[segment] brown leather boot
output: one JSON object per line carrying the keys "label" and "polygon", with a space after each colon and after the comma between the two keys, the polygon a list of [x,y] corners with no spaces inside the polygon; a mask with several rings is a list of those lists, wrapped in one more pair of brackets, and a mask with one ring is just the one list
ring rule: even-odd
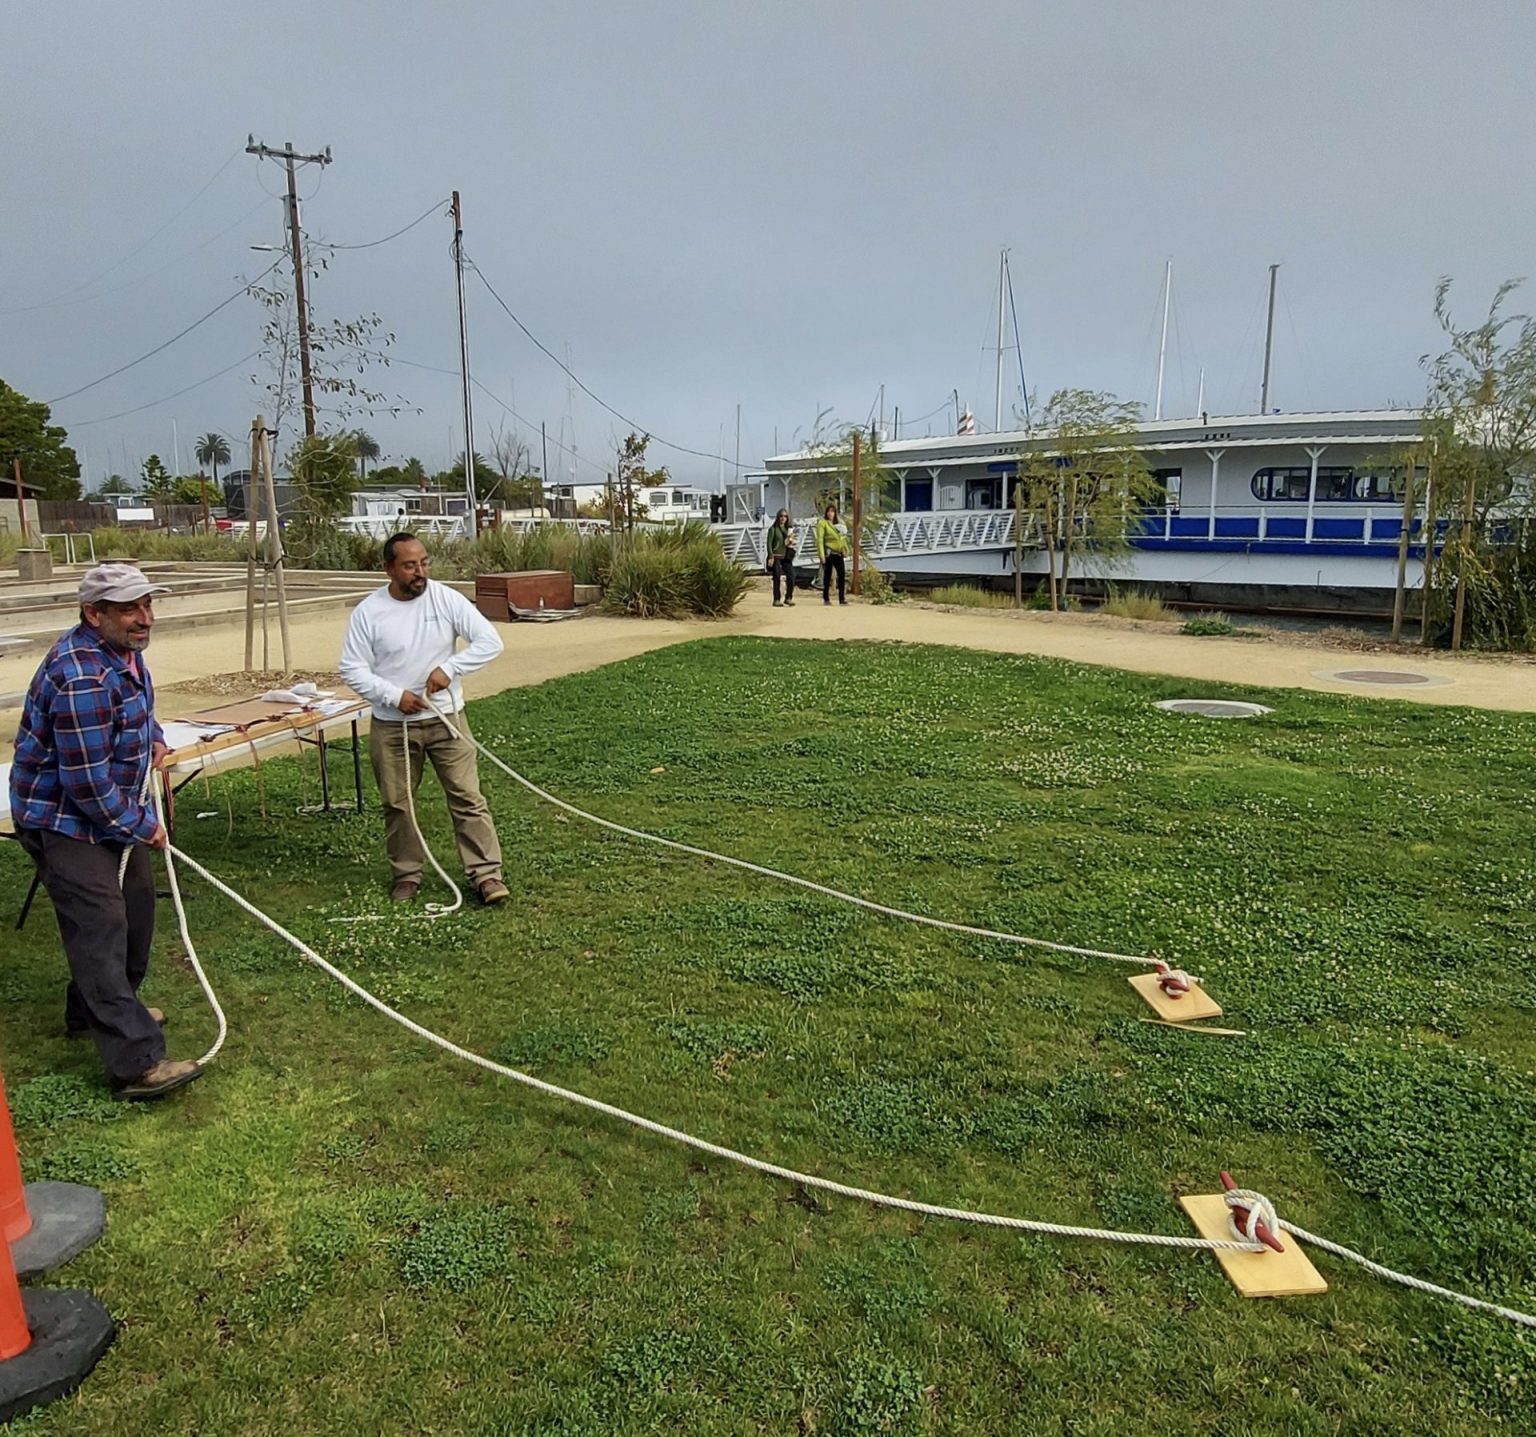
{"label": "brown leather boot", "polygon": [[496,878],[489,878],[480,882],[478,886],[479,897],[484,905],[491,906],[498,905],[506,901],[510,896],[510,891],[504,882]]}
{"label": "brown leather boot", "polygon": [[137,1077],[115,1086],[115,1096],[124,1100],[148,1100],[161,1097],[193,1081],[202,1075],[203,1070],[197,1062],[190,1060],[177,1060],[162,1059]]}
{"label": "brown leather boot", "polygon": [[419,891],[421,884],[421,879],[415,879],[401,879],[394,884],[390,894],[390,902],[400,904],[413,902]]}

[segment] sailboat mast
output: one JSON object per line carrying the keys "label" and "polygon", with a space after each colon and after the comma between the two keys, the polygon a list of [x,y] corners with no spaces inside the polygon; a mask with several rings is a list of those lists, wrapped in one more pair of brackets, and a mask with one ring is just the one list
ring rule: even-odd
{"label": "sailboat mast", "polygon": [[1154,416],[1155,421],[1162,419],[1166,349],[1171,291],[1171,255],[1166,262],[1163,310],[1157,377]]}
{"label": "sailboat mast", "polygon": [[1269,270],[1268,313],[1266,332],[1261,396],[1260,413],[1266,415],[1269,411],[1270,383],[1273,331],[1278,264],[1270,264]]}
{"label": "sailboat mast", "polygon": [[1006,297],[1004,267],[1006,262],[1007,248],[1000,249],[997,325],[997,343],[995,373],[995,394],[994,433],[1001,432],[1002,384],[1004,324],[1004,307]]}

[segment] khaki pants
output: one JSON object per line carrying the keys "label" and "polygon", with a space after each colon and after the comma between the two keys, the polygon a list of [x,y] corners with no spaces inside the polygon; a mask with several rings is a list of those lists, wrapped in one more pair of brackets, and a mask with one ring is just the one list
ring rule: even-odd
{"label": "khaki pants", "polygon": [[[426,759],[430,759],[444,793],[452,820],[459,856],[470,882],[477,885],[488,879],[501,879],[501,849],[489,810],[479,788],[476,751],[470,743],[467,715],[461,712],[453,716],[453,729],[441,718],[421,718],[405,723],[373,719],[370,728],[370,755],[385,818],[386,846],[395,882],[421,878],[426,855],[411,822],[408,797],[418,791]],[[409,771],[402,745],[402,728],[409,741]]]}

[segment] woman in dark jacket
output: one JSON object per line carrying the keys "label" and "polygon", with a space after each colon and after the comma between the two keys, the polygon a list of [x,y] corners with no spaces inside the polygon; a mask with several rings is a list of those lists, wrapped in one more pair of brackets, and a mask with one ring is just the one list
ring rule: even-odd
{"label": "woman in dark jacket", "polygon": [[[772,578],[774,606],[793,605],[796,540],[794,527],[787,509],[780,509],[768,533],[767,546],[767,568]],[[781,577],[784,597],[781,602]]]}

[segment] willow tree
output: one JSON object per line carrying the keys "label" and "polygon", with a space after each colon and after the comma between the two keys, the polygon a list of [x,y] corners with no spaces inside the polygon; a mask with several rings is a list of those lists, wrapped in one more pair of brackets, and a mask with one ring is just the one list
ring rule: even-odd
{"label": "willow tree", "polygon": [[1472,328],[1460,328],[1449,311],[1450,279],[1441,279],[1435,294],[1435,315],[1449,343],[1441,354],[1422,359],[1430,379],[1423,418],[1430,478],[1425,528],[1431,537],[1444,527],[1445,540],[1438,553],[1433,542],[1426,546],[1424,638],[1448,636],[1452,649],[1461,648],[1464,638],[1489,647],[1536,649],[1536,392],[1536,319],[1502,311],[1518,280],[1500,285],[1484,319]]}
{"label": "willow tree", "polygon": [[1159,498],[1159,486],[1137,441],[1141,406],[1103,392],[1067,388],[1053,394],[1028,445],[1018,454],[1018,473],[1014,493],[1015,520],[1021,540],[1026,527],[1039,533],[1046,557],[1049,606],[1054,613],[1063,605],[1073,556],[1088,551],[1100,567],[1108,568],[1128,550],[1142,511]]}

